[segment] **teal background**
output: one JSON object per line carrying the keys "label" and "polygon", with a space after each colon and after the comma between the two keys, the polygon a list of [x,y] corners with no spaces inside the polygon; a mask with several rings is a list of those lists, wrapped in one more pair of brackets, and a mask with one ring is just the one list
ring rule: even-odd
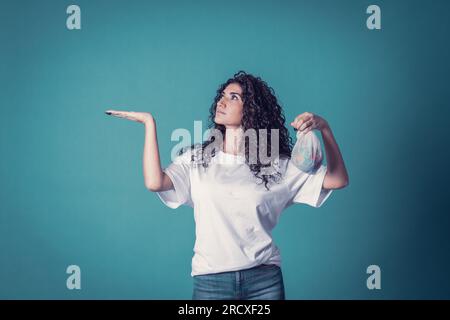
{"label": "teal background", "polygon": [[[144,127],[139,123],[106,116],[104,110],[115,109],[152,112],[157,122],[158,138],[163,166],[170,164],[171,132],[178,127],[193,130],[194,120],[206,120],[217,86],[241,68],[265,79],[276,91],[288,120],[307,110],[327,119],[339,144],[350,175],[350,186],[335,191],[320,209],[295,204],[284,212],[273,236],[282,253],[287,299],[413,299],[450,298],[450,235],[450,218],[446,206],[448,195],[449,41],[449,1],[169,1],[1,1],[0,15],[1,196],[0,207],[0,299],[191,299],[192,283],[190,273],[194,234],[193,210],[186,206],[173,211],[162,204],[157,196],[144,188],[142,169]],[[81,7],[82,30],[69,31],[66,27],[66,7],[74,2]],[[366,29],[366,7],[378,3],[382,12],[382,31]],[[72,264],[80,265],[82,290],[66,289],[66,267]],[[381,290],[366,289],[366,268],[373,263],[381,267]]]}

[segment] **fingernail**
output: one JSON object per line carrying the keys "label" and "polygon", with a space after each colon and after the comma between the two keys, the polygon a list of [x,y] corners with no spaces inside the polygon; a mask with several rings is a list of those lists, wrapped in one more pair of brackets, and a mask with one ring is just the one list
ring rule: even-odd
{"label": "fingernail", "polygon": [[104,112],[108,115],[111,115],[111,112],[106,111]]}

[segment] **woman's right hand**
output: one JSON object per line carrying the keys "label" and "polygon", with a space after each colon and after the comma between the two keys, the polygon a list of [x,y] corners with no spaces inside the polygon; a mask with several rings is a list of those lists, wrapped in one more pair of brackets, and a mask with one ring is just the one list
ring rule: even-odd
{"label": "woman's right hand", "polygon": [[118,117],[127,119],[145,124],[154,120],[153,116],[150,113],[144,112],[124,111],[112,110],[109,110],[105,111],[106,114]]}

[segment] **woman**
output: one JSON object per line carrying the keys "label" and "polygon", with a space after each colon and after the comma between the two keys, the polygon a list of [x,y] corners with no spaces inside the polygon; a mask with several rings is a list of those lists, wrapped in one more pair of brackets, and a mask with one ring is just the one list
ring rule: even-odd
{"label": "woman", "polygon": [[[315,143],[319,141],[312,130],[321,131],[325,146],[327,166],[320,163],[310,172],[301,171],[291,160],[292,145],[281,108],[272,89],[260,78],[240,71],[220,86],[210,110],[211,129],[209,137],[204,143],[182,150],[169,166],[163,170],[160,163],[155,120],[149,113],[108,110],[107,114],[143,123],[146,129],[143,159],[143,169],[146,187],[157,194],[166,205],[174,209],[184,204],[193,207],[196,226],[196,237],[191,275],[194,280],[193,299],[263,299],[280,300],[285,298],[280,252],[273,242],[271,232],[283,210],[294,203],[304,203],[314,207],[320,207],[333,190],[345,187],[349,179],[340,151],[327,121],[320,116],[307,112],[298,115],[291,124],[305,138]],[[266,137],[246,134],[261,131]]]}

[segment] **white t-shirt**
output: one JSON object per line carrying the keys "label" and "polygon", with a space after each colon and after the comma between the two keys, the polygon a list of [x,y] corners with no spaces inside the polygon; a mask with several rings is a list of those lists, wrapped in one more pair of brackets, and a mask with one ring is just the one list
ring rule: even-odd
{"label": "white t-shirt", "polygon": [[283,175],[279,182],[268,183],[268,192],[261,180],[254,177],[243,156],[226,153],[220,151],[212,158],[206,170],[200,165],[190,163],[192,151],[189,150],[176,158],[164,171],[172,180],[174,189],[156,193],[162,202],[174,210],[181,205],[187,205],[193,208],[196,228],[196,237],[191,276],[246,269],[262,264],[273,264],[281,266],[280,251],[273,242],[271,233],[284,209],[295,203],[303,203],[315,207],[321,207],[333,190],[322,189],[322,185],[326,172],[326,166],[322,165],[312,173],[306,173],[295,167],[288,158],[278,158],[273,162]]}

